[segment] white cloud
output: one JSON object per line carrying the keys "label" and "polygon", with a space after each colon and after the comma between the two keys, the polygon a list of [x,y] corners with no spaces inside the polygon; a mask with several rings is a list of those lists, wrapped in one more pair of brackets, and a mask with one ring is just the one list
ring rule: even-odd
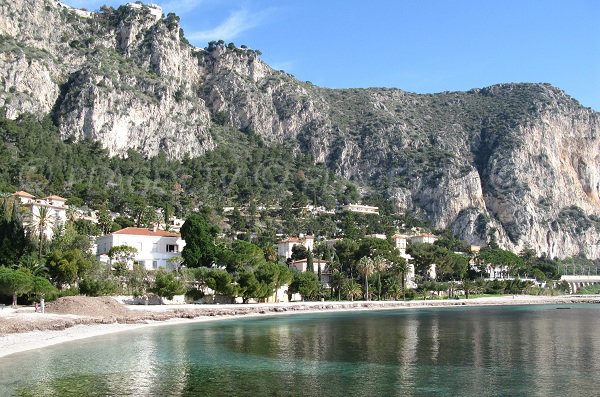
{"label": "white cloud", "polygon": [[259,26],[270,12],[269,10],[252,13],[245,9],[241,9],[232,13],[226,20],[219,25],[211,29],[202,31],[193,32],[185,35],[192,41],[207,41],[223,39],[224,40],[232,40],[240,34],[255,27]]}

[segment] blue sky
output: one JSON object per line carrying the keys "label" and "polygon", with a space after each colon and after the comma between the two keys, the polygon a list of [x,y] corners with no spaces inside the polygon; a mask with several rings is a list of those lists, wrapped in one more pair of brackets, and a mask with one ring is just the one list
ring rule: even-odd
{"label": "blue sky", "polygon": [[[198,47],[204,47],[208,41],[221,39],[261,50],[263,59],[274,68],[283,69],[299,78],[321,86],[336,88],[357,87],[394,87],[418,93],[463,90],[506,82],[548,82],[564,90],[584,105],[600,110],[600,1],[594,0],[256,0],[154,0],[167,12],[173,11],[181,17],[182,26],[189,40]],[[103,4],[117,6],[124,1],[66,0],[67,4],[94,10]]]}

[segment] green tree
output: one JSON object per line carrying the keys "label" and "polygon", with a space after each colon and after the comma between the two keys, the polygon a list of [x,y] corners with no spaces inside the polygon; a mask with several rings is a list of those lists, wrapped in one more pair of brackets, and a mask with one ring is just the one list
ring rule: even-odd
{"label": "green tree", "polygon": [[258,246],[252,243],[242,240],[235,240],[231,245],[231,247],[223,248],[220,251],[218,261],[220,265],[225,266],[228,271],[232,273],[239,272],[246,268],[253,268],[261,263],[265,261],[265,255],[262,249]]}
{"label": "green tree", "polygon": [[187,267],[210,267],[219,258],[220,248],[217,244],[216,239],[219,232],[218,228],[210,222],[207,211],[193,214],[186,220],[181,229],[181,237],[187,242],[182,252],[182,256]]}
{"label": "green tree", "polygon": [[0,265],[10,266],[20,261],[22,257],[32,250],[29,240],[26,235],[18,208],[18,204],[13,196],[0,196]]}
{"label": "green tree", "polygon": [[258,298],[267,298],[274,294],[282,285],[290,283],[294,277],[292,271],[285,266],[277,263],[270,262],[266,262],[261,264],[256,268],[255,273],[256,279],[261,283],[268,286],[265,296],[258,296]]}
{"label": "green tree", "polygon": [[302,297],[302,299],[312,299],[318,296],[321,290],[321,285],[314,272],[311,273],[307,272],[294,272],[292,281],[289,286],[288,293],[290,294],[299,293]]}
{"label": "green tree", "polygon": [[408,268],[407,264],[406,259],[398,255],[391,261],[390,265],[389,272],[393,275],[399,279],[402,291],[403,296],[403,300],[406,300],[405,284],[406,278],[406,272]]}
{"label": "green tree", "polygon": [[215,293],[226,296],[236,296],[238,288],[236,283],[235,283],[232,275],[226,271],[221,269],[209,269],[208,276],[206,281],[208,287],[212,289]]}
{"label": "green tree", "polygon": [[353,240],[344,238],[344,239],[337,241],[334,246],[335,251],[341,265],[341,270],[352,276],[353,269],[354,269],[356,253],[358,249],[358,243]]}
{"label": "green tree", "polygon": [[111,232],[112,230],[113,221],[110,212],[107,208],[103,208],[98,211],[97,216],[98,220],[98,224],[101,230],[102,234],[107,234]]}
{"label": "green tree", "polygon": [[132,269],[127,274],[127,286],[131,294],[136,297],[142,296],[146,294],[149,287],[150,289],[149,273],[143,265],[139,264],[134,264]]}
{"label": "green tree", "polygon": [[510,251],[497,248],[485,248],[480,251],[478,258],[479,263],[484,266],[488,264],[496,266],[507,266],[511,274],[515,274],[524,268],[524,262],[522,258]]}
{"label": "green tree", "polygon": [[374,270],[374,260],[367,256],[363,256],[358,260],[357,265],[357,269],[359,273],[363,276],[365,292],[365,298],[367,301],[370,300],[369,291],[368,277],[373,274]]}
{"label": "green tree", "polygon": [[381,300],[382,287],[381,280],[381,273],[388,267],[388,263],[384,257],[380,255],[377,255],[373,260],[373,266],[374,270],[377,274],[377,292],[378,300]]}
{"label": "green tree", "polygon": [[47,297],[57,293],[57,289],[53,286],[47,278],[38,276],[32,276],[32,288],[30,294],[37,300],[47,298]]}
{"label": "green tree", "polygon": [[22,295],[31,291],[33,287],[33,280],[31,275],[25,272],[5,267],[0,267],[0,293],[10,296],[12,296],[12,306],[16,308],[17,302],[17,298]]}
{"label": "green tree", "polygon": [[293,260],[300,260],[307,259],[309,251],[305,246],[300,244],[297,244],[292,247],[292,251],[291,258]]}
{"label": "green tree", "polygon": [[119,276],[124,276],[129,266],[133,261],[138,252],[138,250],[134,247],[129,246],[125,245],[112,246],[108,253],[108,257],[110,258],[110,262],[111,266],[115,272]]}
{"label": "green tree", "polygon": [[356,298],[360,297],[363,293],[363,289],[361,287],[359,283],[352,279],[349,279],[349,281],[343,285],[342,289],[342,293],[347,299],[349,298],[352,302]]}
{"label": "green tree", "polygon": [[49,208],[45,206],[39,206],[37,211],[32,213],[30,216],[30,224],[29,226],[34,234],[37,234],[38,238],[38,254],[40,258],[42,257],[43,249],[46,238],[46,231],[51,229],[55,222],[55,221]]}
{"label": "green tree", "polygon": [[[309,250],[308,249],[306,258],[307,262],[307,266],[306,271],[312,273],[314,273],[314,269],[313,256],[312,252]],[[319,277],[320,275],[320,265],[319,267]]]}
{"label": "green tree", "polygon": [[253,271],[243,270],[239,275],[238,279],[238,283],[240,288],[240,293],[243,299],[243,302],[246,303],[252,298],[258,298],[268,296],[269,289],[269,285],[262,283],[257,279]]}
{"label": "green tree", "polygon": [[92,259],[77,249],[63,252],[59,251],[52,251],[46,258],[46,264],[49,270],[51,279],[59,287],[66,284],[71,285],[75,283],[92,265]]}
{"label": "green tree", "polygon": [[81,294],[88,296],[103,296],[112,295],[118,292],[120,288],[119,283],[112,278],[95,278],[87,276],[79,282],[79,289]]}
{"label": "green tree", "polygon": [[185,288],[181,282],[176,278],[174,273],[169,272],[159,269],[155,274],[155,279],[153,287],[149,289],[151,292],[162,298],[166,298],[170,300],[176,295],[180,295],[186,292]]}

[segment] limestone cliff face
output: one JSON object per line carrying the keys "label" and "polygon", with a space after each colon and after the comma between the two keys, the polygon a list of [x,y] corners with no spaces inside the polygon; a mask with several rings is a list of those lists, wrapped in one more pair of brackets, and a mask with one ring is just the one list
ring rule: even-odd
{"label": "limestone cliff face", "polygon": [[429,219],[436,228],[449,228],[473,243],[484,244],[493,240],[516,251],[527,246],[556,257],[581,254],[600,258],[600,118],[597,112],[584,108],[557,88],[542,84],[505,84],[464,92],[418,95],[395,89],[323,89],[268,67],[253,50],[213,43],[203,50],[190,46],[182,36],[176,15],[160,16],[160,11],[147,6],[128,6],[91,13],[70,9],[53,0],[18,0],[0,3],[0,104],[10,118],[23,113],[52,114],[64,138],[99,140],[113,155],[125,155],[129,147],[152,157],[161,151],[173,158],[201,155],[216,146],[210,127],[217,121],[260,136],[267,142],[292,143],[297,151],[307,152],[340,175],[360,183],[364,189],[382,192],[395,199],[399,211],[416,212]]}
{"label": "limestone cliff face", "polygon": [[192,47],[180,41],[178,19],[165,19],[152,13],[149,7],[124,7],[99,13],[89,13],[76,10],[52,0],[17,1],[0,5],[0,30],[2,45],[0,61],[4,94],[0,100],[10,118],[24,112],[46,114],[52,112],[63,136],[76,139],[89,138],[99,140],[112,154],[123,155],[131,148],[149,155],[157,155],[161,150],[174,158],[199,155],[215,147],[209,131],[210,115],[203,101],[196,93],[202,74]]}

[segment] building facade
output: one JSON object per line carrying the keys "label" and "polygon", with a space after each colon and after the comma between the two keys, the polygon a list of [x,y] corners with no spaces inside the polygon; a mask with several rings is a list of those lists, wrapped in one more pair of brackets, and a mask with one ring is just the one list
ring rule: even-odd
{"label": "building facade", "polygon": [[53,238],[55,230],[66,223],[67,219],[67,210],[66,199],[56,195],[52,195],[41,198],[37,198],[29,193],[22,191],[18,191],[12,195],[18,200],[21,206],[25,211],[23,223],[25,228],[36,234],[39,232],[36,225],[42,222],[44,223],[43,232],[46,239],[50,240]]}
{"label": "building facade", "polygon": [[[111,263],[108,254],[113,247],[120,246],[127,246],[135,248],[137,251],[132,262],[141,264],[148,270],[166,269],[170,271],[174,267],[168,262],[170,258],[177,256],[181,256],[181,252],[185,246],[185,241],[181,239],[180,234],[165,231],[156,228],[152,229],[129,227],[107,235],[96,238],[97,251],[96,254],[98,259],[105,263]],[[134,263],[130,263],[130,268]]]}
{"label": "building facade", "polygon": [[277,247],[278,251],[278,257],[279,257],[285,260],[291,258],[292,254],[293,247],[297,245],[302,245],[308,250],[313,251],[314,247],[314,236],[301,236],[299,237],[289,237],[286,239],[279,242]]}
{"label": "building facade", "polygon": [[371,214],[379,215],[379,211],[378,207],[359,204],[347,204],[342,207],[343,211],[356,213]]}

